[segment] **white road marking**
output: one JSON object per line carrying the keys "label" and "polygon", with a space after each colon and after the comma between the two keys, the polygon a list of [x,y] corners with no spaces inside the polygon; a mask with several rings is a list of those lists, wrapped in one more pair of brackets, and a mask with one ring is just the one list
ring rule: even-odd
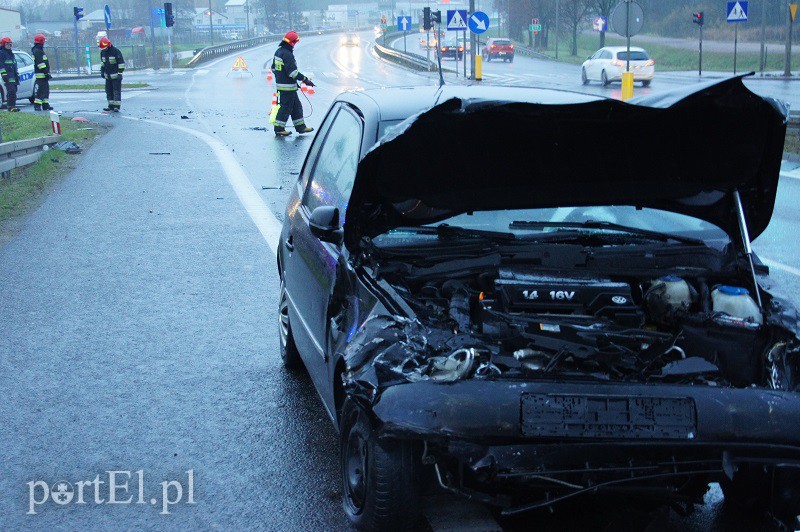
{"label": "white road marking", "polygon": [[200,69],[193,74],[196,75],[207,75],[210,71],[206,69]]}

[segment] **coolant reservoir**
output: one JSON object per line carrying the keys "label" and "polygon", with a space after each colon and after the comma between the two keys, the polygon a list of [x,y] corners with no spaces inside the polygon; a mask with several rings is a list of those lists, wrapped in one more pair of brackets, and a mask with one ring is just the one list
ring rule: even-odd
{"label": "coolant reservoir", "polygon": [[749,294],[749,292],[746,288],[724,285],[719,285],[713,289],[711,293],[712,305],[713,312],[722,312],[731,316],[755,323],[759,324],[763,324],[763,316],[758,306]]}
{"label": "coolant reservoir", "polygon": [[668,275],[660,278],[652,284],[652,288],[650,292],[650,297],[656,298],[665,306],[674,310],[681,309],[688,309],[691,304],[692,300],[691,292],[688,283],[683,279],[677,276],[672,275]]}

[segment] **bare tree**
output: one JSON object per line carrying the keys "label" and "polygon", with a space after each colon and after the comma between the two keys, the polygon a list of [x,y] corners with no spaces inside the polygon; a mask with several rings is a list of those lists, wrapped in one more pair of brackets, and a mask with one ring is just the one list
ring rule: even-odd
{"label": "bare tree", "polygon": [[585,18],[591,7],[591,0],[561,0],[561,15],[564,19],[566,25],[570,27],[572,34],[571,51],[571,55],[577,56],[577,40],[578,28],[580,24]]}

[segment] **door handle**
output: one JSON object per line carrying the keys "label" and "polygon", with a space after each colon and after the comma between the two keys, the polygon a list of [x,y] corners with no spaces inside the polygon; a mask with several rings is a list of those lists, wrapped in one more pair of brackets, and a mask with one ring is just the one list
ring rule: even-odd
{"label": "door handle", "polygon": [[289,251],[294,251],[293,236],[290,235],[284,242],[285,246]]}

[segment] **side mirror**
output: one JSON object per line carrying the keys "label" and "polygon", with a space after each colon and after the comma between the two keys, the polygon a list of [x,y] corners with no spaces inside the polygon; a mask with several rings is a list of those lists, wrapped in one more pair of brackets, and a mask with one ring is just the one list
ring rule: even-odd
{"label": "side mirror", "polygon": [[343,230],[340,226],[339,217],[339,209],[332,206],[319,206],[313,210],[310,217],[309,226],[311,233],[321,241],[331,243],[337,245],[341,245],[343,241]]}

